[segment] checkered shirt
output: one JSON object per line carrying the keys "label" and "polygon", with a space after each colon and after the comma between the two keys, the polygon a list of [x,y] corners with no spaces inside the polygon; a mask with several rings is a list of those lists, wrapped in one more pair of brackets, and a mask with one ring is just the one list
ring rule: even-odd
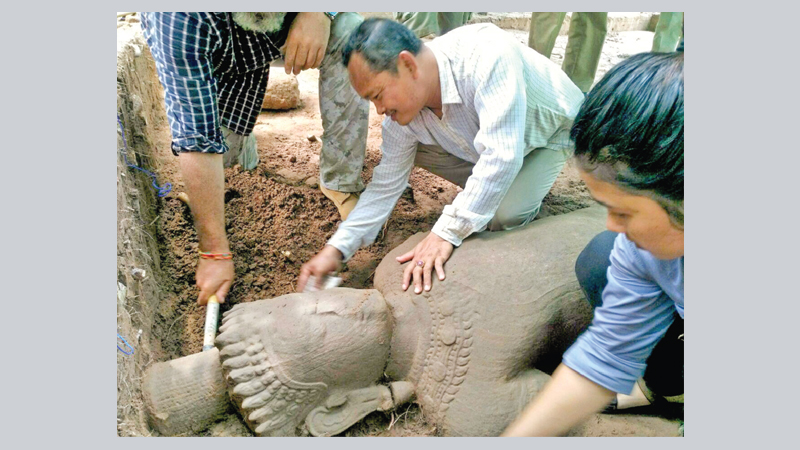
{"label": "checkered shirt", "polygon": [[248,135],[252,132],[265,95],[270,62],[281,57],[278,47],[286,40],[288,26],[297,13],[288,13],[282,29],[274,34],[260,33],[245,30],[233,22],[231,14],[226,12],[142,12],[141,16],[143,32],[155,61],[159,79],[164,88],[166,109],[172,134],[172,153],[188,152],[224,153],[228,149],[219,127],[224,126],[241,135]]}

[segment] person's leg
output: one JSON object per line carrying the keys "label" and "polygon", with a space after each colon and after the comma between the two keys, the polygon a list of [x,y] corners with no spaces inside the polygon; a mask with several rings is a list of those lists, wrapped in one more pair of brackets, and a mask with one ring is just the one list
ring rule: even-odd
{"label": "person's leg", "polygon": [[415,159],[415,166],[420,167],[457,185],[464,189],[467,180],[471,174],[474,167],[473,163],[463,160],[447,152],[441,146],[420,144],[418,144]]}
{"label": "person's leg", "polygon": [[684,321],[676,311],[674,315],[674,321],[665,334],[656,346],[647,361],[647,367],[643,377],[645,393],[651,403],[654,399],[653,395],[683,404],[684,384],[684,363],[684,343],[683,339],[684,329]]}
{"label": "person's leg", "polygon": [[236,164],[240,164],[243,170],[252,170],[257,167],[259,160],[255,135],[251,132],[247,137],[236,133],[226,127],[221,126],[220,129],[228,147],[228,151],[223,156],[223,163],[224,167],[231,167]]}
{"label": "person's leg", "polygon": [[369,112],[369,103],[360,97],[350,84],[347,69],[342,63],[340,53],[350,33],[363,21],[362,17],[355,13],[344,12],[337,15],[331,26],[331,34],[325,56],[320,67],[319,88],[319,99],[323,130],[320,158],[320,184],[324,193],[336,203],[343,218],[352,210],[358,197],[357,193],[364,188],[361,176],[366,150]]}
{"label": "person's leg", "polygon": [[618,233],[606,230],[594,237],[579,255],[576,261],[575,270],[578,281],[592,309],[596,308],[602,304],[602,293],[608,282],[607,275],[607,271],[610,265],[610,256],[616,238]]}
{"label": "person's leg", "polygon": [[513,182],[487,228],[491,231],[507,230],[526,225],[538,214],[543,199],[550,190],[555,180],[570,156],[570,152],[545,148],[537,148],[525,156],[522,167]]}
{"label": "person's leg", "polygon": [[440,31],[439,35],[443,35],[454,29],[464,25],[472,16],[472,12],[438,12],[438,20]]}
{"label": "person's leg", "polygon": [[607,12],[573,12],[570,24],[569,37],[562,69],[578,87],[584,93],[588,92],[593,84],[596,72],[601,56],[603,46],[607,32]]}
{"label": "person's leg", "polygon": [[557,38],[567,12],[532,12],[530,28],[529,33],[528,46],[546,57],[550,58]]}
{"label": "person's leg", "polygon": [[652,49],[652,52],[671,52],[675,51],[678,44],[681,39],[681,34],[683,19],[683,12],[661,12],[655,31]]}
{"label": "person's leg", "polygon": [[259,159],[255,137],[252,133],[265,96],[269,72],[269,64],[264,68],[244,73],[226,72],[217,77],[218,106],[220,126],[220,130],[230,150],[223,157],[224,166],[229,167],[238,163],[246,170],[252,170],[257,166]]}
{"label": "person's leg", "polygon": [[419,38],[421,38],[431,34],[440,34],[440,29],[437,12],[394,12],[394,19],[407,27]]}

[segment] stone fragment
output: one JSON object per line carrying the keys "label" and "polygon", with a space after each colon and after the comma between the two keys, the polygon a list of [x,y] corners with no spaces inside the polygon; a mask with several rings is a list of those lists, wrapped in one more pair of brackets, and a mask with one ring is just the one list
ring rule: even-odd
{"label": "stone fragment", "polygon": [[293,109],[299,106],[300,97],[299,84],[296,78],[293,74],[287,75],[281,70],[270,70],[266,94],[262,105],[262,109],[269,110],[286,110]]}

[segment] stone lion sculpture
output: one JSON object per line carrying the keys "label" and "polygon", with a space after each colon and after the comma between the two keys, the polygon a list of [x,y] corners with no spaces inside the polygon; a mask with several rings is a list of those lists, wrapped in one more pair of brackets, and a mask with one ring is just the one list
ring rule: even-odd
{"label": "stone lion sculpture", "polygon": [[465,241],[446,264],[447,278],[422,295],[401,291],[402,268],[393,258],[412,248],[425,234],[415,235],[385,257],[376,270],[374,291],[339,288],[311,293],[300,293],[236,305],[224,315],[214,350],[151,366],[144,377],[143,390],[150,423],[162,434],[172,435],[205,429],[233,403],[250,429],[258,436],[333,435],[343,432],[371,412],[390,409],[415,399],[428,419],[447,436],[498,436],[542,388],[564,351],[591,320],[591,312],[574,275],[574,261],[591,238],[604,229],[605,210],[598,206],[539,220],[519,230],[478,234]]}

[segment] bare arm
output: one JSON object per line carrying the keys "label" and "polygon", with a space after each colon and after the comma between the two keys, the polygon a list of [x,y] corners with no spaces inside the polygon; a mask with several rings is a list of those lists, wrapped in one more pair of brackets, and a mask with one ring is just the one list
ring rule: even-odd
{"label": "bare arm", "polygon": [[[183,152],[179,157],[182,176],[188,194],[198,236],[200,250],[204,252],[221,253],[230,253],[229,246],[225,231],[224,202],[224,183],[223,158],[221,154],[190,152]],[[199,259],[196,277],[200,292],[197,303],[205,305],[210,295],[215,294],[220,302],[224,302],[234,276],[233,264],[231,260],[215,260]]]}
{"label": "bare arm", "polygon": [[501,436],[557,436],[562,435],[606,406],[613,398],[615,393],[589,380],[562,363],[555,371],[551,380],[523,412],[504,432]]}

